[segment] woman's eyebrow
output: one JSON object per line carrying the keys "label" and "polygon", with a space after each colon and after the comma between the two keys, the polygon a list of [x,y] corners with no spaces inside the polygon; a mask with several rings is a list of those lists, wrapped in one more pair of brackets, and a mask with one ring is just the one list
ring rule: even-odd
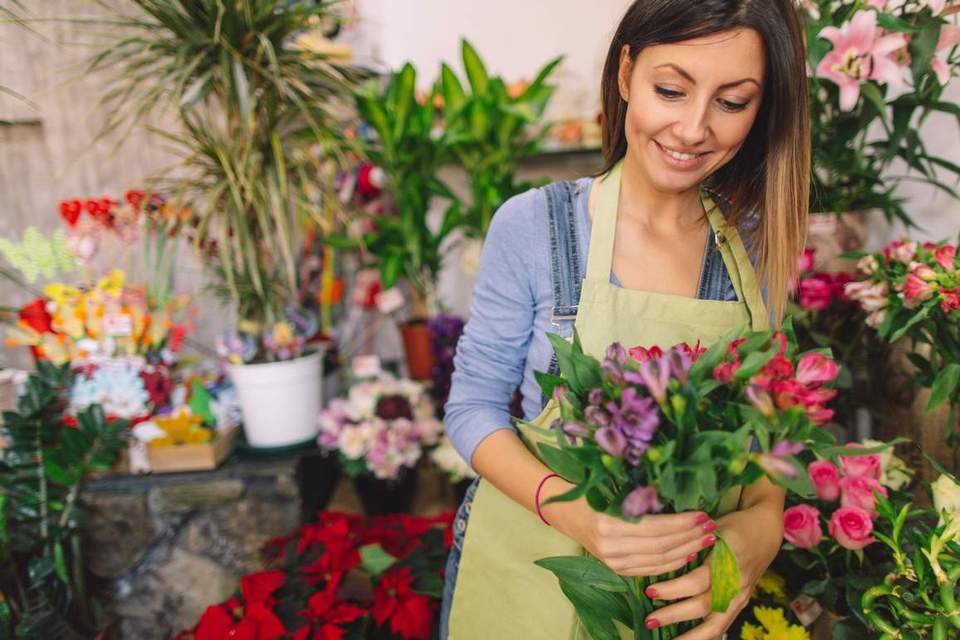
{"label": "woman's eyebrow", "polygon": [[[655,69],[670,68],[690,82],[695,85],[696,83],[695,79],[686,71],[674,63],[666,63],[655,67]],[[723,84],[718,88],[723,89],[728,88],[748,82],[752,82],[759,87],[761,87],[760,83],[753,78],[748,77],[739,80]]]}

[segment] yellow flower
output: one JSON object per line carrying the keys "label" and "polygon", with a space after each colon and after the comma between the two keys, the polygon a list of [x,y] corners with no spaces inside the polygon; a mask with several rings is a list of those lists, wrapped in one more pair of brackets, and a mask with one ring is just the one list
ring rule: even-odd
{"label": "yellow flower", "polygon": [[761,577],[756,586],[758,591],[769,595],[779,602],[786,602],[786,586],[785,579],[777,573],[770,571],[766,571]]}
{"label": "yellow flower", "polygon": [[763,630],[759,627],[750,623],[745,623],[742,628],[741,640],[765,640],[765,636]]}
{"label": "yellow flower", "polygon": [[65,306],[74,303],[81,295],[81,291],[74,287],[59,282],[55,282],[47,285],[42,289],[45,296],[54,302],[57,307]]}
{"label": "yellow flower", "polygon": [[291,326],[288,322],[282,321],[284,322],[278,322],[274,327],[274,336],[275,344],[279,347],[284,347],[293,344],[295,340]]}
{"label": "yellow flower", "polygon": [[149,441],[150,446],[163,446],[187,444],[196,444],[210,441],[213,432],[202,427],[203,420],[202,416],[193,416],[188,407],[181,407],[175,415],[156,417],[152,421],[168,435]]}
{"label": "yellow flower", "polygon": [[101,278],[98,282],[96,288],[110,297],[117,298],[121,295],[125,279],[125,273],[123,270],[114,268],[108,275]]}
{"label": "yellow flower", "polygon": [[754,617],[763,625],[765,633],[761,640],[810,640],[810,636],[804,627],[797,625],[792,625],[787,621],[783,609],[770,607],[756,606],[753,610]]}

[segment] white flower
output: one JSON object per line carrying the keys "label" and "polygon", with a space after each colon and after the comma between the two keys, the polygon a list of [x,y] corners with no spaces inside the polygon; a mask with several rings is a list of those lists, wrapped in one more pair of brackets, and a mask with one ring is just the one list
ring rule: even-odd
{"label": "white flower", "polygon": [[941,475],[935,482],[931,484],[934,506],[937,512],[941,515],[940,524],[944,524],[944,518],[953,519],[960,514],[960,486],[952,479],[946,475]]}
{"label": "white flower", "polygon": [[337,446],[340,452],[346,457],[351,460],[355,460],[364,456],[368,450],[371,438],[371,429],[369,425],[364,423],[354,426],[349,426],[345,427],[338,437]]}
{"label": "white flower", "polygon": [[454,448],[448,439],[445,436],[441,441],[441,445],[430,454],[433,461],[439,468],[450,476],[453,482],[458,482],[461,480],[469,478],[475,478],[477,474],[473,470]]}
{"label": "white flower", "polygon": [[441,422],[432,417],[428,417],[417,421],[415,426],[421,442],[426,446],[431,446],[437,444],[444,429]]}
{"label": "white flower", "polygon": [[857,266],[862,273],[866,275],[871,275],[879,269],[879,263],[874,255],[870,254],[863,257],[858,261]]}
{"label": "white flower", "polygon": [[[900,490],[907,486],[910,482],[915,472],[908,467],[902,459],[895,455],[893,447],[890,447],[879,453],[881,460],[882,474],[879,480],[881,484],[895,490]],[[872,448],[885,445],[885,443],[879,441],[867,439],[862,444],[868,448]]]}

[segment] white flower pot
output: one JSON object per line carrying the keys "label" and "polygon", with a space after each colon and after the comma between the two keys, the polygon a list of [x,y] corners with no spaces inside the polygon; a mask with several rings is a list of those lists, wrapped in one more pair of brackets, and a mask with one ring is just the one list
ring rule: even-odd
{"label": "white flower pot", "polygon": [[264,448],[281,447],[306,442],[318,434],[318,417],[322,404],[322,351],[288,361],[261,364],[227,365],[227,371],[237,391],[243,415],[243,426],[248,444],[253,447]]}

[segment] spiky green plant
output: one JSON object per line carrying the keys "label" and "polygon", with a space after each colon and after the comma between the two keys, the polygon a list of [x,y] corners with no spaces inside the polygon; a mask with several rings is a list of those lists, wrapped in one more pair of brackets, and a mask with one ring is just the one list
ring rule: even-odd
{"label": "spiky green plant", "polygon": [[31,375],[14,411],[4,412],[1,433],[7,445],[0,458],[0,637],[77,639],[91,637],[98,625],[92,600],[85,584],[78,528],[82,517],[78,502],[81,486],[91,472],[110,469],[124,443],[122,435],[129,429],[126,420],[108,421],[97,404],[77,415],[77,427],[64,425],[65,396],[70,380],[70,370],[41,360],[35,373]]}
{"label": "spiky green plant", "polygon": [[239,318],[263,325],[281,319],[284,308],[295,302],[297,289],[296,258],[305,226],[325,222],[331,207],[324,184],[342,148],[341,119],[348,111],[350,90],[365,74],[302,44],[300,38],[337,16],[336,2],[328,0],[124,0],[125,11],[115,14],[107,46],[89,61],[88,71],[108,73],[101,102],[108,129],[125,131],[153,116],[176,117],[176,128],[157,131],[182,155],[182,167],[159,183],[191,206],[191,215],[180,224],[209,255],[217,283],[215,289],[237,306]]}

